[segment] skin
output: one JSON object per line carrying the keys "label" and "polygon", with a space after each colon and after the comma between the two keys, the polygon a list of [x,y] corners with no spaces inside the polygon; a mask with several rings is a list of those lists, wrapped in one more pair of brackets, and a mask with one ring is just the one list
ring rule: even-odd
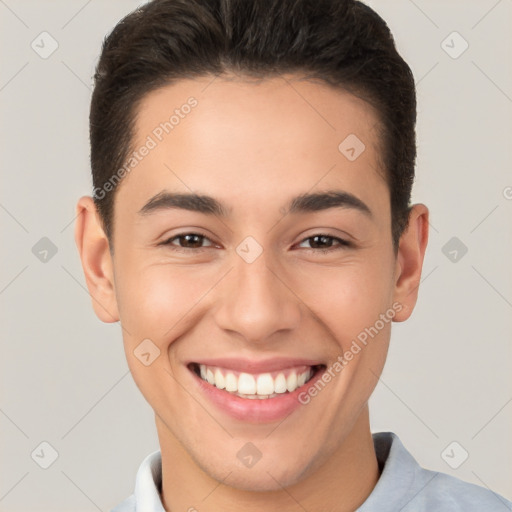
{"label": "skin", "polygon": [[[135,147],[141,146],[155,127],[192,95],[199,103],[123,180],[116,191],[113,242],[109,245],[91,197],[85,196],[78,201],[75,237],[95,313],[104,322],[121,321],[126,358],[135,382],[154,411],[162,458],[163,484],[162,500],[166,510],[251,511],[334,510],[353,511],[365,501],[380,477],[369,425],[368,400],[382,371],[392,330],[390,321],[315,398],[280,422],[260,423],[236,420],[219,410],[199,392],[185,362],[204,357],[243,357],[257,360],[281,356],[300,357],[322,361],[328,368],[350,347],[353,340],[397,302],[401,308],[392,321],[406,321],[415,306],[428,233],[428,208],[420,203],[413,206],[396,255],[392,248],[389,191],[380,168],[376,114],[366,102],[347,93],[291,74],[258,82],[232,78],[182,80],[145,96],[136,124]],[[164,209],[145,216],[138,213],[150,198],[162,191],[206,193],[224,203],[230,214],[225,218],[179,209]],[[332,190],[343,190],[357,196],[371,209],[371,217],[352,208],[335,208],[305,213],[286,213],[284,209],[290,199],[302,193]],[[367,146],[355,161],[349,161],[337,147],[352,132]],[[252,236],[264,250],[254,262],[248,264],[235,250],[247,236]],[[160,356],[147,367],[132,352],[148,337],[160,349]],[[236,454],[250,440],[263,455],[253,467],[246,468]],[[321,252],[310,237],[322,233],[352,242],[349,248],[330,240],[331,252]],[[157,245],[185,232],[204,234],[203,251],[187,247],[186,240],[173,238],[171,245]]]}

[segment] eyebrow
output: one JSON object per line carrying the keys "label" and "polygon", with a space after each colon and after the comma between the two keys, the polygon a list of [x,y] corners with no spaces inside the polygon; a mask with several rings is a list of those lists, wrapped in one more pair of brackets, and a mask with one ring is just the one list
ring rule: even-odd
{"label": "eyebrow", "polygon": [[[183,209],[209,215],[213,215],[225,218],[229,216],[231,210],[218,200],[210,196],[193,193],[174,193],[164,190],[154,196],[139,210],[139,214],[146,215],[158,211],[170,209]],[[306,193],[293,198],[285,209],[284,214],[315,212],[333,208],[353,209],[362,213],[371,218],[372,213],[369,207],[359,198],[348,192],[336,190],[331,190],[320,193]]]}

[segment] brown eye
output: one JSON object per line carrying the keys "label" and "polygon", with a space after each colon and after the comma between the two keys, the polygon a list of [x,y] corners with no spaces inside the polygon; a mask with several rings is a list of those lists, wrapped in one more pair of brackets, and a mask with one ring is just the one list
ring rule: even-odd
{"label": "brown eye", "polygon": [[[302,241],[300,245],[306,242],[308,242],[310,246],[309,249],[324,252],[328,252],[339,249],[342,249],[351,245],[349,242],[340,238],[328,235],[322,234],[318,234],[307,238]],[[307,249],[309,247],[304,247]]]}
{"label": "brown eye", "polygon": [[[213,246],[213,244],[206,236],[196,233],[184,233],[175,236],[169,239],[162,243],[162,245],[167,245],[175,247],[178,249],[201,249],[206,247]],[[203,245],[204,241],[208,241],[210,243],[205,246]]]}

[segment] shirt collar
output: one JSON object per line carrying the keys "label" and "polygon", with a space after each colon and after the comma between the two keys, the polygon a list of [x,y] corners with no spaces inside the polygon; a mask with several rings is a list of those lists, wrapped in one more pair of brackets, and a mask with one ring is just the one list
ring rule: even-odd
{"label": "shirt collar", "polygon": [[381,473],[378,481],[372,492],[361,506],[357,512],[368,512],[378,510],[382,512],[394,512],[403,508],[414,497],[413,492],[415,484],[422,469],[414,458],[406,449],[396,434],[392,432],[380,432],[373,434],[373,439],[378,462]]}
{"label": "shirt collar", "polygon": [[134,491],[136,506],[136,512],[142,511],[155,512],[165,512],[161,500],[162,474],[161,453],[159,450],[150,454],[144,459],[139,468],[136,476],[135,491]]}

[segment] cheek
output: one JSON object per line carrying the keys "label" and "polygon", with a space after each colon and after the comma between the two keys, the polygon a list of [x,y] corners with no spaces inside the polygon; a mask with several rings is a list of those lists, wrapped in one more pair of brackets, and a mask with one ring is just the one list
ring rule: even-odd
{"label": "cheek", "polygon": [[[216,280],[216,276],[195,269],[158,264],[134,267],[128,265],[119,268],[116,292],[121,322],[123,326],[123,340],[126,357],[133,378],[142,394],[155,410],[163,410],[169,407],[169,398],[178,403],[180,393],[172,375],[172,367],[167,356],[169,348],[182,334],[193,328],[200,311],[201,299]],[[145,365],[142,354],[147,353],[156,358]],[[159,353],[154,349],[152,343],[158,348]],[[149,346],[144,340],[151,340]],[[181,404],[182,408],[187,404]]]}
{"label": "cheek", "polygon": [[372,264],[353,263],[337,267],[319,267],[312,271],[304,274],[296,285],[296,289],[300,289],[299,295],[307,305],[332,332],[335,336],[337,341],[343,348],[363,330],[375,324],[379,319],[381,314],[386,312],[391,307],[392,293],[392,277],[390,272],[384,272],[383,268],[387,263],[381,260]]}
{"label": "cheek", "polygon": [[141,268],[131,268],[127,265],[119,275],[119,285],[116,290],[121,321],[132,338],[151,338],[159,347],[167,340],[173,340],[173,329],[180,327],[182,322],[209,288],[209,281],[215,282],[209,271],[208,275],[197,269],[173,267],[169,265],[156,264]]}

